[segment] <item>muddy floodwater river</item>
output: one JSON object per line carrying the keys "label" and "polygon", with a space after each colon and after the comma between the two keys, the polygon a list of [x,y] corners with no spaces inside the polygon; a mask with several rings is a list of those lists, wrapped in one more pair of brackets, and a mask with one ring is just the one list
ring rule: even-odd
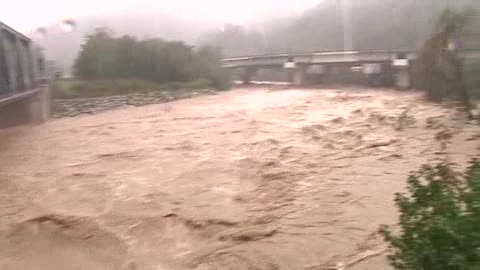
{"label": "muddy floodwater river", "polygon": [[[364,89],[277,89],[260,87],[235,90],[162,104],[118,109],[97,114],[52,120],[42,125],[17,127],[0,131],[0,269],[129,269],[168,270],[199,269],[306,269],[389,269],[386,258],[387,247],[377,232],[380,224],[395,224],[398,214],[393,204],[393,193],[403,191],[407,174],[423,164],[447,157],[461,166],[479,153],[480,133],[479,127],[465,121],[456,110],[426,102],[419,93]],[[435,136],[442,131],[452,134],[448,148],[442,150]]]}

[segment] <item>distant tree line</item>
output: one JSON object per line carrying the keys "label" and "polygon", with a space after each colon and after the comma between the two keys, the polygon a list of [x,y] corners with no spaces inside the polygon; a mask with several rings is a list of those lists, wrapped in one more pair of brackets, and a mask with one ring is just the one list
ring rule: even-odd
{"label": "distant tree line", "polygon": [[[472,118],[470,99],[480,97],[480,61],[476,59],[464,59],[460,56],[462,52],[479,51],[480,45],[480,0],[447,0],[443,1],[433,0],[364,0],[360,1],[350,0],[324,0],[316,6],[306,11],[300,17],[274,21],[261,27],[253,28],[230,25],[204,36],[203,44],[216,44],[226,56],[235,56],[270,53],[280,53],[314,51],[329,51],[349,49],[358,50],[384,50],[417,51],[420,57],[413,65],[415,87],[424,90],[430,100],[439,101],[452,98],[461,101],[465,106],[470,118]],[[353,48],[344,45],[344,27],[345,23],[351,23]],[[341,10],[346,7],[350,7],[349,13]],[[350,13],[348,20],[342,17]]]}
{"label": "distant tree line", "polygon": [[[444,1],[434,0],[361,0],[324,0],[317,5],[296,18],[275,19],[254,27],[245,27],[233,25],[227,25],[221,29],[204,35],[203,40],[204,44],[213,44],[222,48],[222,53],[226,56],[234,56],[250,54],[275,53],[332,50],[343,50],[343,23],[351,23],[352,30],[353,50],[417,50],[421,48],[425,40],[429,38],[436,25],[438,16],[447,8],[455,9],[474,8],[480,9],[480,0],[448,0]],[[343,18],[342,5],[350,7],[350,17],[348,21]],[[478,37],[467,45],[471,48],[480,46]],[[480,23],[476,22],[478,28]],[[345,5],[340,4],[344,1]]]}
{"label": "distant tree line", "polygon": [[79,78],[86,79],[131,78],[143,79],[160,83],[173,82],[184,82],[201,79],[209,80],[214,88],[227,88],[228,81],[220,66],[221,55],[219,50],[211,46],[205,46],[197,49],[182,42],[174,41],[166,41],[158,38],[154,39],[139,40],[130,36],[115,37],[108,29],[98,29],[92,34],[88,35],[74,63],[74,75]]}

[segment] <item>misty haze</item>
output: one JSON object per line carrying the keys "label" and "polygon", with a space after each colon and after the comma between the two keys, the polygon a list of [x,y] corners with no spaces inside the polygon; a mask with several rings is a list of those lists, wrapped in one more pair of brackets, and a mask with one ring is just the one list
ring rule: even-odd
{"label": "misty haze", "polygon": [[100,1],[18,1],[4,3],[0,12],[0,244],[0,269],[59,270],[63,269],[186,270],[240,269],[365,270],[478,269],[480,265],[480,76],[480,0],[254,0]]}

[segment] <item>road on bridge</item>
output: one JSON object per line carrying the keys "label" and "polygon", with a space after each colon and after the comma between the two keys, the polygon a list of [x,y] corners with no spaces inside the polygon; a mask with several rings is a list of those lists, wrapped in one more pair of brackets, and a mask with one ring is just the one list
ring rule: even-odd
{"label": "road on bridge", "polygon": [[219,94],[136,108],[125,108],[93,115],[52,120],[42,126],[20,127],[0,131],[0,186],[0,229],[4,229],[0,242],[0,269],[32,269],[42,265],[49,269],[89,269],[333,269],[388,269],[385,257],[386,246],[376,232],[380,224],[395,224],[397,215],[393,203],[393,194],[403,189],[407,174],[422,164],[439,158],[439,145],[433,137],[445,128],[453,132],[452,144],[447,150],[451,159],[463,164],[478,151],[479,130],[459,119],[456,111],[425,102],[418,93],[361,89],[339,90],[292,89],[276,90],[264,87],[233,90]]}

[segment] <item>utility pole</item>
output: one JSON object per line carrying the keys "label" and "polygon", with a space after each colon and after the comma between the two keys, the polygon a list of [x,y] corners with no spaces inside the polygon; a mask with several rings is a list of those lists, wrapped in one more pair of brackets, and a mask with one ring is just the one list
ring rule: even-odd
{"label": "utility pole", "polygon": [[353,34],[352,15],[351,11],[352,7],[352,3],[351,0],[339,0],[340,1],[341,15],[342,22],[343,36],[343,50],[346,51],[353,51]]}

